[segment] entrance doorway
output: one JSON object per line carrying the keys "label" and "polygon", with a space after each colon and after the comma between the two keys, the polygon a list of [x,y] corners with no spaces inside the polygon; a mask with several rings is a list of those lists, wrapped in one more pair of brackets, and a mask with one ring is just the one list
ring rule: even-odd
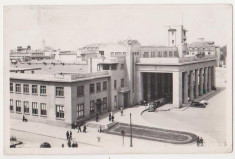
{"label": "entrance doorway", "polygon": [[97,99],[96,102],[96,109],[97,113],[101,113],[101,108],[102,104],[101,99]]}
{"label": "entrance doorway", "polygon": [[128,93],[124,93],[123,96],[124,100],[123,98],[124,102],[124,108],[128,106],[129,104],[129,94]]}

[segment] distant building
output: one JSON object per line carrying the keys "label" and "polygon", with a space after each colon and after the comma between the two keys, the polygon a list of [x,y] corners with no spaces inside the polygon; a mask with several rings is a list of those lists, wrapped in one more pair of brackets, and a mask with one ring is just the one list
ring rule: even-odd
{"label": "distant building", "polygon": [[[59,59],[52,61],[48,60],[32,63],[21,63],[12,65],[10,76],[10,109],[12,117],[21,118],[23,113],[30,119],[50,124],[67,125],[72,123],[86,120],[94,116],[94,113],[101,113],[138,104],[144,101],[149,102],[163,98],[174,107],[180,108],[193,100],[215,88],[215,68],[217,59],[215,54],[207,51],[204,56],[188,56],[189,49],[197,46],[187,45],[186,29],[182,26],[174,28],[169,28],[168,33],[169,41],[168,46],[143,46],[136,40],[126,40],[113,44],[93,44],[85,46],[80,49],[81,53],[81,57],[75,61],[69,61],[74,59],[75,54],[66,52]],[[200,52],[191,51],[190,53],[199,54]],[[71,58],[68,62],[66,58]]]}

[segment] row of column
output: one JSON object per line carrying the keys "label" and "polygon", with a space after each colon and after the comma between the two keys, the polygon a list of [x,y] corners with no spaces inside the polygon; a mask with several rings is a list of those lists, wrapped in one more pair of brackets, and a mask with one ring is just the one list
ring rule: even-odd
{"label": "row of column", "polygon": [[183,72],[183,103],[188,103],[188,100],[192,100],[197,97],[207,93],[211,91],[211,89],[215,87],[215,66],[208,66],[208,67],[192,70],[185,72]]}

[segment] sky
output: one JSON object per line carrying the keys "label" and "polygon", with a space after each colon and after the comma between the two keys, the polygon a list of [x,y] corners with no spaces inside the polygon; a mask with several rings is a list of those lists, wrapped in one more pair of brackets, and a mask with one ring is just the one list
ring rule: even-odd
{"label": "sky", "polygon": [[68,50],[76,50],[85,45],[95,43],[113,43],[121,40],[125,40],[129,38],[137,40],[143,45],[168,45],[167,32],[168,26],[184,25],[187,30],[187,39],[188,43],[199,40],[197,38],[204,38],[207,40],[213,41],[218,45],[222,46],[231,43],[232,27],[232,5],[115,5],[102,5],[100,6],[13,6],[4,8],[4,45],[6,50],[14,49],[18,46],[24,46],[31,45],[33,49],[41,49],[43,39],[47,45],[55,49]]}

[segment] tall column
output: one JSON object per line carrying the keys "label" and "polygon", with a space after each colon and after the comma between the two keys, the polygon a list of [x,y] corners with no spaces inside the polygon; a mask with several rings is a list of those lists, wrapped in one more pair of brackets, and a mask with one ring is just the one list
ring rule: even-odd
{"label": "tall column", "polygon": [[[140,104],[143,99],[143,89],[144,91],[143,86],[143,73],[139,72],[137,72],[137,77],[136,82],[137,80],[136,93],[136,103],[139,103]],[[108,88],[110,88],[109,86]]]}
{"label": "tall column", "polygon": [[184,95],[183,103],[188,103],[188,72],[184,72],[183,74],[184,78],[184,84],[183,97]]}
{"label": "tall column", "polygon": [[200,91],[199,89],[199,95],[202,96],[203,94],[203,80],[204,82],[203,71],[204,71],[203,68],[200,68],[199,72],[200,70],[199,75],[199,87]]}
{"label": "tall column", "polygon": [[151,98],[151,84],[150,73],[147,73],[146,77],[147,77],[146,81],[147,79],[146,83],[147,81],[147,101],[149,102]]}
{"label": "tall column", "polygon": [[190,89],[190,95],[189,93],[190,100],[193,100],[194,98],[194,87],[193,82],[194,76],[193,71],[190,71],[190,81],[189,85]]}
{"label": "tall column", "polygon": [[158,99],[158,74],[156,72],[154,75],[155,84],[154,87],[155,85],[154,91],[155,89],[155,98]]}
{"label": "tall column", "polygon": [[211,75],[211,67],[208,67],[208,92],[212,91],[211,90],[211,78],[212,80]]}
{"label": "tall column", "polygon": [[199,94],[199,91],[198,88],[199,90],[198,85],[198,74],[199,70],[197,68],[195,71],[195,98],[197,98]]}
{"label": "tall column", "polygon": [[182,106],[182,72],[173,72],[172,77],[173,75],[172,80],[173,84],[174,82],[173,87],[173,89],[172,93],[173,97],[173,105],[179,108]]}
{"label": "tall column", "polygon": [[215,82],[216,84],[215,79],[216,81],[215,76],[215,66],[213,65],[211,69],[211,85],[213,90],[216,86],[216,85]]}
{"label": "tall column", "polygon": [[204,89],[205,95],[207,93],[207,89],[208,75],[208,69],[206,66],[204,69]]}

